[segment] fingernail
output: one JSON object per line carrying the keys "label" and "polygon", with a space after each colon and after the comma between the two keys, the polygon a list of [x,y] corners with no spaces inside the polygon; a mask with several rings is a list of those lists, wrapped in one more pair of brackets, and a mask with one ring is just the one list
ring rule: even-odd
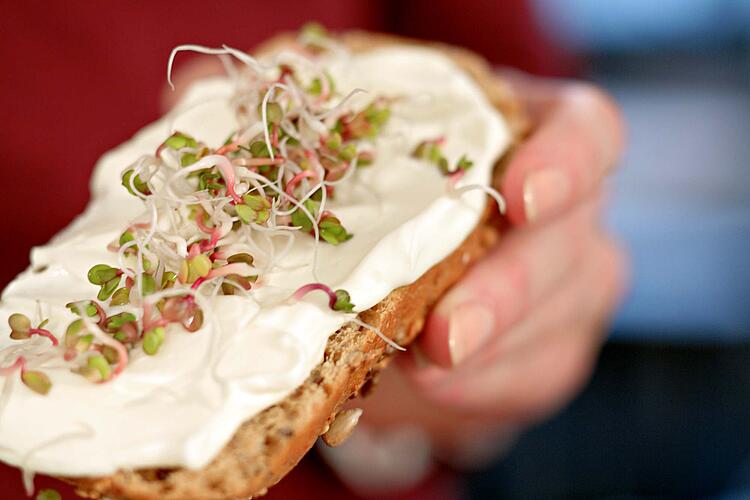
{"label": "fingernail", "polygon": [[568,177],[560,170],[556,168],[546,168],[529,174],[524,183],[523,195],[526,219],[530,222],[538,220],[554,213],[566,203],[570,194],[571,186]]}
{"label": "fingernail", "polygon": [[449,349],[452,365],[456,366],[474,353],[487,342],[494,328],[494,313],[483,304],[465,303],[454,308],[449,317]]}

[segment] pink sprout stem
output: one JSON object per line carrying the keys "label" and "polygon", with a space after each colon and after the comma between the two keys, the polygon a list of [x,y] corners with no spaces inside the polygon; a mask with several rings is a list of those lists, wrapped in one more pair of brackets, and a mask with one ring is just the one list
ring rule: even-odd
{"label": "pink sprout stem", "polygon": [[225,251],[217,250],[215,250],[210,256],[210,260],[214,261],[227,258],[227,255]]}
{"label": "pink sprout stem", "polygon": [[151,303],[145,300],[142,306],[143,313],[142,320],[143,331],[147,331],[151,329],[152,321],[151,322],[152,317],[153,307]]}
{"label": "pink sprout stem", "polygon": [[456,185],[460,180],[460,179],[464,177],[466,171],[462,169],[460,169],[453,172],[448,175],[448,182],[451,186],[455,187]]}
{"label": "pink sprout stem", "polygon": [[52,342],[53,346],[57,346],[59,343],[58,339],[52,334],[48,330],[40,328],[33,328],[29,330],[29,335],[38,335],[46,337]]}
{"label": "pink sprout stem", "polygon": [[223,146],[216,150],[214,154],[220,155],[224,155],[228,153],[233,152],[239,149],[239,144],[235,142],[231,143]]}
{"label": "pink sprout stem", "polygon": [[215,278],[220,277],[226,276],[230,274],[240,274],[247,269],[247,264],[240,262],[236,262],[234,263],[228,264],[218,268],[211,270],[205,278],[206,280],[210,280]]}
{"label": "pink sprout stem", "polygon": [[304,178],[313,178],[317,179],[317,174],[310,170],[305,170],[300,172],[290,179],[287,184],[285,190],[286,194],[293,198],[294,198],[293,192],[296,185],[300,183]]}
{"label": "pink sprout stem", "polygon": [[285,158],[278,157],[272,160],[268,158],[240,158],[233,160],[233,164],[241,166],[250,167],[269,165],[279,165],[285,162]]}
{"label": "pink sprout stem", "polygon": [[193,258],[200,254],[201,253],[201,249],[200,244],[196,243],[195,243],[190,246],[188,253],[188,258]]}
{"label": "pink sprout stem", "polygon": [[202,158],[205,161],[214,161],[221,174],[224,179],[226,185],[227,193],[233,200],[234,204],[242,203],[242,198],[235,192],[235,176],[234,167],[226,157],[222,155],[213,155]]}
{"label": "pink sprout stem", "polygon": [[[215,248],[220,238],[223,236],[219,227],[215,227],[211,228],[205,225],[204,220],[204,213],[200,212],[196,217],[196,223],[201,231],[210,234],[210,241],[201,243],[197,251],[198,252],[205,252]],[[192,255],[194,244],[191,248],[191,257],[195,257],[197,255]]]}
{"label": "pink sprout stem", "polygon": [[118,352],[118,359],[117,364],[109,380],[113,380],[122,373],[123,370],[127,367],[128,361],[128,353],[127,348],[120,342],[116,340],[110,345]]}
{"label": "pink sprout stem", "polygon": [[329,299],[329,308],[334,309],[337,299],[336,295],[331,288],[324,284],[320,283],[310,283],[301,287],[293,294],[292,298],[296,300],[301,300],[304,296],[313,291],[319,290],[324,292],[328,295]]}
{"label": "pink sprout stem", "polygon": [[24,356],[18,356],[13,364],[7,367],[0,368],[0,376],[6,376],[10,375],[20,368],[21,372],[23,373],[25,369],[25,365],[26,361]]}
{"label": "pink sprout stem", "polygon": [[200,211],[195,220],[197,225],[201,231],[210,234],[213,232],[213,228],[211,228],[205,225],[204,216],[204,212]]}

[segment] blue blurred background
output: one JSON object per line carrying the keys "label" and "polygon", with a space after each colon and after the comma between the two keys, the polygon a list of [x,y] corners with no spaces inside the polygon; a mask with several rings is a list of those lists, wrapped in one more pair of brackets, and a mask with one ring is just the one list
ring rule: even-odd
{"label": "blue blurred background", "polygon": [[660,339],[705,341],[740,340],[750,332],[750,161],[750,2],[743,0],[535,0],[540,21],[560,43],[589,56],[588,75],[612,92],[624,110],[630,133],[629,146],[619,174],[612,181],[614,196],[610,219],[612,229],[629,245],[634,262],[633,289],[616,323],[617,334],[653,336],[657,331]]}
{"label": "blue blurred background", "polygon": [[582,75],[600,83],[614,95],[626,115],[630,142],[620,169],[611,181],[612,194],[607,223],[629,249],[633,262],[632,287],[618,315],[591,384],[562,414],[532,430],[503,461],[471,477],[469,497],[484,498],[750,498],[750,2],[742,0],[534,0],[535,13],[545,32],[585,61]]}

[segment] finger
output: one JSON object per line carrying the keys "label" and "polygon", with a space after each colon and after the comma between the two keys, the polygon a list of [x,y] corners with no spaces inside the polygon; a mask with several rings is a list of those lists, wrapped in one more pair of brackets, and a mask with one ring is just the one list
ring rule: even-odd
{"label": "finger", "polygon": [[521,144],[511,160],[502,181],[502,190],[508,205],[508,217],[514,223],[534,222],[552,217],[575,204],[595,187],[616,162],[622,150],[624,129],[619,112],[611,98],[594,86],[582,83],[561,83],[553,84],[548,81],[517,75],[508,79],[517,93],[539,123],[529,138]]}
{"label": "finger", "polygon": [[581,252],[588,236],[593,233],[593,222],[598,212],[598,198],[586,202],[565,217],[546,226],[513,232],[489,255],[468,272],[457,286],[447,293],[431,314],[418,341],[421,352],[434,363],[444,367],[456,366],[495,336],[499,335],[522,317],[539,299],[548,290],[563,278]]}
{"label": "finger", "polygon": [[550,318],[547,319],[537,310],[536,321],[528,321],[511,330],[481,351],[472,361],[473,366],[467,366],[467,370],[478,369],[500,362],[505,359],[536,349],[539,344],[547,342],[548,338],[557,335],[558,329],[554,328],[555,321],[561,324],[591,324],[605,322],[621,299],[625,287],[626,277],[626,259],[624,254],[610,238],[598,235],[589,246],[589,251],[584,253],[579,266],[570,273],[571,278],[569,283],[548,295],[544,313]]}
{"label": "finger", "polygon": [[[601,342],[602,324],[621,294],[623,279],[622,254],[611,242],[600,241],[577,277],[561,287],[547,302],[536,309],[534,314],[526,319],[470,364],[452,372],[445,372],[442,380],[435,377],[410,377],[427,397],[471,413],[522,422],[542,416],[564,402],[580,385],[588,374]],[[528,342],[511,341],[510,338],[529,338]]]}

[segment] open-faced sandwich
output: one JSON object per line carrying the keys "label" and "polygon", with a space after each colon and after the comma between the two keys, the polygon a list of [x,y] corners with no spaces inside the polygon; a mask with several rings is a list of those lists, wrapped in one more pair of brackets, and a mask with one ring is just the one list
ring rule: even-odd
{"label": "open-faced sandwich", "polygon": [[492,185],[501,173],[500,162],[520,134],[520,112],[504,84],[477,57],[462,50],[360,32],[331,36],[313,26],[296,36],[280,36],[251,56],[233,48],[177,47],[168,64],[184,49],[214,54],[223,60],[228,74],[193,82],[176,109],[100,159],[92,181],[92,199],[85,212],[48,244],[33,250],[31,266],[3,291],[0,315],[8,320],[0,342],[0,459],[22,469],[29,483],[34,473],[54,475],[73,483],[84,496],[141,499],[202,499],[261,495],[293,467],[322,433],[332,445],[343,440],[356,422],[357,412],[339,413],[344,403],[359,394],[392,354],[408,345],[419,333],[430,307],[497,239],[496,223],[504,202]]}

